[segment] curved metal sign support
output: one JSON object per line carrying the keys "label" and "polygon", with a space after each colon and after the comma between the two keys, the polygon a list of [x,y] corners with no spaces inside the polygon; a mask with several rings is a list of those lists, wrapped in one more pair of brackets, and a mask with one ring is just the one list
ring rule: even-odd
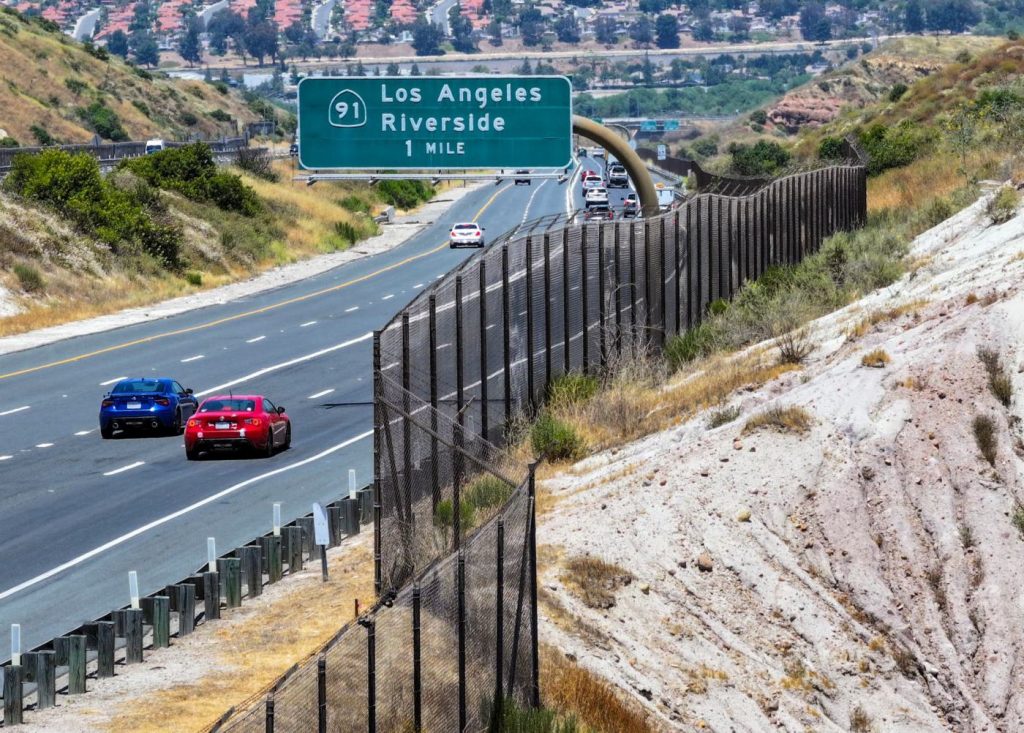
{"label": "curved metal sign support", "polygon": [[654,183],[643,161],[629,145],[614,131],[590,119],[574,114],[572,123],[573,132],[599,144],[612,153],[625,168],[636,189],[644,216],[655,216],[659,211],[659,203]]}

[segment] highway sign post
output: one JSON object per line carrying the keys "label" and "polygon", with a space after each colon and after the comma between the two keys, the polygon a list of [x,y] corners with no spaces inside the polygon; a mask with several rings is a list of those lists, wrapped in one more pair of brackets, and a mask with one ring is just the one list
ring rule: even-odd
{"label": "highway sign post", "polygon": [[305,169],[422,169],[563,168],[571,164],[571,83],[562,76],[500,77],[306,77],[298,85],[298,121],[299,163]]}
{"label": "highway sign post", "polygon": [[327,514],[324,508],[318,503],[313,503],[312,508],[314,531],[314,543],[320,546],[320,550],[322,577],[323,582],[328,581],[328,570],[326,554],[327,545],[329,544],[329,526]]}
{"label": "highway sign post", "polygon": [[667,147],[663,144],[659,144],[657,147],[657,160],[662,161],[666,160],[667,154]]}

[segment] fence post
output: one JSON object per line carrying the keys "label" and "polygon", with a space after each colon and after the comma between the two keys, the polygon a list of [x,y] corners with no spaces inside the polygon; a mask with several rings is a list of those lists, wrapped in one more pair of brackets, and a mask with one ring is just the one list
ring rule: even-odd
{"label": "fence post", "polygon": [[635,352],[635,347],[637,323],[637,279],[636,256],[636,221],[630,222],[629,239],[630,281],[630,348],[631,354]]}
{"label": "fence post", "polygon": [[496,615],[496,640],[495,669],[496,679],[493,717],[494,723],[492,730],[500,731],[503,714],[503,690],[504,642],[504,551],[505,547],[504,536],[504,520],[499,518],[497,522],[496,577],[496,597],[495,601]]}
{"label": "fence post", "polygon": [[327,729],[327,706],[326,683],[326,660],[325,656],[322,652],[318,657],[317,662],[317,683],[318,705],[318,733],[326,733]]}
{"label": "fence post", "polygon": [[[241,561],[238,557],[220,558],[217,562],[219,575],[223,580],[225,598],[227,608],[234,608],[241,605]],[[301,560],[301,543],[298,549],[299,556]],[[295,530],[302,531],[297,526]]]}
{"label": "fence post", "polygon": [[380,452],[381,416],[380,400],[383,394],[380,335],[380,331],[374,329],[373,336],[373,445],[374,529],[374,587],[376,596],[380,596],[382,589],[382,560],[381,485],[381,459]]}
{"label": "fence post", "polygon": [[203,597],[205,617],[207,621],[216,620],[220,618],[220,572],[206,572],[202,574]]}
{"label": "fence post", "polygon": [[531,608],[531,643],[532,665],[531,675],[532,689],[531,699],[533,707],[539,708],[541,704],[539,678],[539,635],[538,612],[537,564],[536,541],[536,512],[535,508],[536,490],[536,483],[535,478],[537,463],[535,462],[529,465],[528,488],[528,493],[530,500],[529,531],[529,564]]}
{"label": "fence post", "polygon": [[414,705],[414,732],[419,733],[422,729],[422,687],[421,664],[421,590],[419,584],[414,584],[412,592],[413,653],[413,683]]}
{"label": "fence post", "polygon": [[436,435],[438,431],[438,385],[437,362],[437,317],[436,294],[430,294],[428,301],[429,356],[430,385],[431,423],[432,434],[431,439],[431,479],[432,513],[436,512],[437,505],[440,500],[439,451],[439,444]]}
{"label": "fence post", "polygon": [[527,353],[526,357],[527,367],[527,384],[528,398],[527,403],[530,414],[533,415],[535,403],[534,346],[534,327],[533,286],[533,269],[532,236],[526,238],[525,246],[526,262],[525,276],[526,280],[526,307]]}
{"label": "fence post", "polygon": [[480,356],[480,378],[481,424],[480,435],[485,440],[490,440],[489,431],[488,359],[487,306],[487,287],[486,264],[485,258],[481,258],[478,264],[479,284]]}
{"label": "fence post", "polygon": [[376,668],[375,631],[375,620],[371,619],[367,622],[367,675],[368,705],[367,709],[368,729],[369,733],[376,733]]}
{"label": "fence post", "polygon": [[452,502],[453,550],[458,550],[461,545],[462,528],[461,523],[461,491],[463,479],[464,465],[461,449],[463,445],[463,433],[461,425],[455,423],[452,427],[453,434],[452,457],[452,489],[453,493]]}
{"label": "fence post", "polygon": [[127,609],[121,612],[124,620],[125,656],[126,664],[141,663],[143,659],[143,614],[141,609]]}
{"label": "fence post", "polygon": [[598,289],[599,331],[600,365],[603,370],[607,365],[606,322],[607,314],[606,291],[606,277],[605,268],[606,264],[605,249],[605,235],[606,227],[602,224],[598,229]]}
{"label": "fence post", "polygon": [[458,686],[459,732],[467,729],[466,672],[466,617],[465,594],[465,558],[464,551],[460,549],[457,561],[457,632],[458,654]]}
{"label": "fence post", "polygon": [[10,665],[4,669],[3,700],[3,707],[5,727],[23,724],[23,668],[19,665]]}
{"label": "fence post", "polygon": [[67,641],[67,660],[69,680],[68,689],[68,694],[84,694],[86,690],[86,636],[77,634],[64,637]]}
{"label": "fence post", "polygon": [[643,270],[645,315],[643,327],[644,331],[643,346],[646,351],[649,344],[652,340],[653,326],[653,309],[651,287],[653,283],[652,270],[652,259],[651,235],[652,227],[650,221],[645,220],[643,224],[645,261]]}
{"label": "fence post", "polygon": [[303,569],[302,538],[302,528],[299,526],[289,526],[282,529],[287,545],[288,566],[289,574],[293,574]]}
{"label": "fence post", "polygon": [[667,304],[667,254],[666,231],[666,217],[664,214],[659,220],[660,246],[659,274],[661,319],[660,326],[660,346],[663,348],[666,342],[666,338],[668,326],[667,315],[668,315]]}
{"label": "fence post", "polygon": [[[262,551],[258,545],[249,545],[239,548],[237,552],[241,561],[248,597],[255,598],[262,594],[263,581],[262,576]],[[333,542],[338,529],[337,520],[331,524],[330,536]],[[328,519],[333,519],[336,511],[333,507]]]}
{"label": "fence post", "polygon": [[543,236],[543,279],[545,348],[544,353],[545,373],[543,394],[546,394],[552,380],[552,366],[551,361],[552,339],[551,278],[551,258],[550,235],[546,233]]}
{"label": "fence post", "polygon": [[51,650],[44,650],[37,653],[36,660],[37,709],[41,710],[56,706],[56,691],[55,678],[56,666],[55,653]]}
{"label": "fence post", "polygon": [[463,360],[463,300],[462,275],[457,275],[455,279],[455,312],[456,332],[454,345],[456,358],[456,394],[457,422],[460,427],[464,427],[464,383]]}
{"label": "fence post", "polygon": [[265,718],[265,733],[274,733],[275,703],[273,690],[268,693],[266,701]]}
{"label": "fence post", "polygon": [[512,415],[511,374],[511,326],[508,249],[507,245],[502,245],[501,251],[502,255],[502,298],[503,362],[504,418],[507,426]]}
{"label": "fence post", "polygon": [[695,316],[693,326],[697,325],[703,320],[704,284],[703,272],[705,264],[705,253],[704,240],[707,233],[703,225],[704,197],[699,195],[696,200],[696,209],[694,219],[695,232],[694,237],[694,247],[690,268],[694,270],[694,297],[691,311]]}
{"label": "fence post", "polygon": [[170,600],[167,595],[144,598],[140,600],[144,616],[144,622],[149,624],[153,630],[153,648],[167,648],[170,644],[170,627],[169,623],[170,615]]}
{"label": "fence post", "polygon": [[260,537],[262,553],[266,563],[268,578],[268,583],[274,583],[279,581],[283,574],[281,546],[281,536]]}
{"label": "fence post", "polygon": [[96,625],[97,673],[97,678],[106,678],[113,677],[115,673],[115,634],[113,621],[99,621]]}
{"label": "fence post", "polygon": [[[403,412],[407,415],[412,414],[411,399],[410,326],[410,317],[408,309],[402,311],[402,398]],[[395,487],[404,492],[405,515],[408,520],[412,515],[412,442],[411,432],[413,423],[407,419],[402,419],[403,453],[403,479],[404,487]]]}
{"label": "fence post", "polygon": [[[572,369],[571,346],[571,333],[570,314],[571,293],[570,286],[571,276],[569,250],[569,241],[567,229],[563,229],[562,238],[563,304],[562,308],[563,338],[563,355],[564,373],[569,373]],[[584,226],[581,231],[584,244],[586,236],[586,227]],[[581,253],[585,252],[585,247],[581,243]]]}
{"label": "fence post", "polygon": [[621,359],[622,351],[622,284],[620,240],[620,236],[621,228],[618,224],[614,224],[614,277],[615,285],[614,292],[615,304],[616,348],[617,356]]}

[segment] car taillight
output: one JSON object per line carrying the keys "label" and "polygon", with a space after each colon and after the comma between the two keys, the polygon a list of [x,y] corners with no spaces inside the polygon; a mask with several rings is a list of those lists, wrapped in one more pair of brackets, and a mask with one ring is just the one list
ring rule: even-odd
{"label": "car taillight", "polygon": [[199,421],[194,419],[190,419],[187,423],[188,427],[196,427],[200,425]]}
{"label": "car taillight", "polygon": [[109,407],[114,405],[114,401],[110,399],[104,399],[101,403],[102,408],[103,407]]}
{"label": "car taillight", "polygon": [[168,406],[170,403],[168,398],[160,397],[154,399],[155,403],[162,406]]}
{"label": "car taillight", "polygon": [[246,424],[256,426],[260,426],[261,422],[259,418],[247,418],[245,421]]}
{"label": "car taillight", "polygon": [[474,234],[474,236],[481,236],[481,232],[480,231],[476,231]]}

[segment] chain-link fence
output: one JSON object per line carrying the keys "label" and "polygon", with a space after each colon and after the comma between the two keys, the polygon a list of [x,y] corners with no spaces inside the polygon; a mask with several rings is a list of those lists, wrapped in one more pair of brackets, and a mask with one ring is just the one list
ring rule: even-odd
{"label": "chain-link fence", "polygon": [[375,582],[379,603],[369,613],[342,630],[320,654],[281,679],[271,693],[246,705],[222,729],[232,731],[479,731],[489,729],[505,700],[539,705],[533,466],[526,466],[507,449],[507,431],[541,404],[552,381],[564,373],[602,370],[629,353],[663,346],[667,338],[698,325],[713,300],[729,297],[771,265],[792,264],[816,250],[830,233],[863,225],[866,214],[866,178],[863,166],[838,166],[787,176],[741,198],[704,193],[659,216],[624,222],[530,226],[475,254],[415,298],[374,339],[374,446]]}

